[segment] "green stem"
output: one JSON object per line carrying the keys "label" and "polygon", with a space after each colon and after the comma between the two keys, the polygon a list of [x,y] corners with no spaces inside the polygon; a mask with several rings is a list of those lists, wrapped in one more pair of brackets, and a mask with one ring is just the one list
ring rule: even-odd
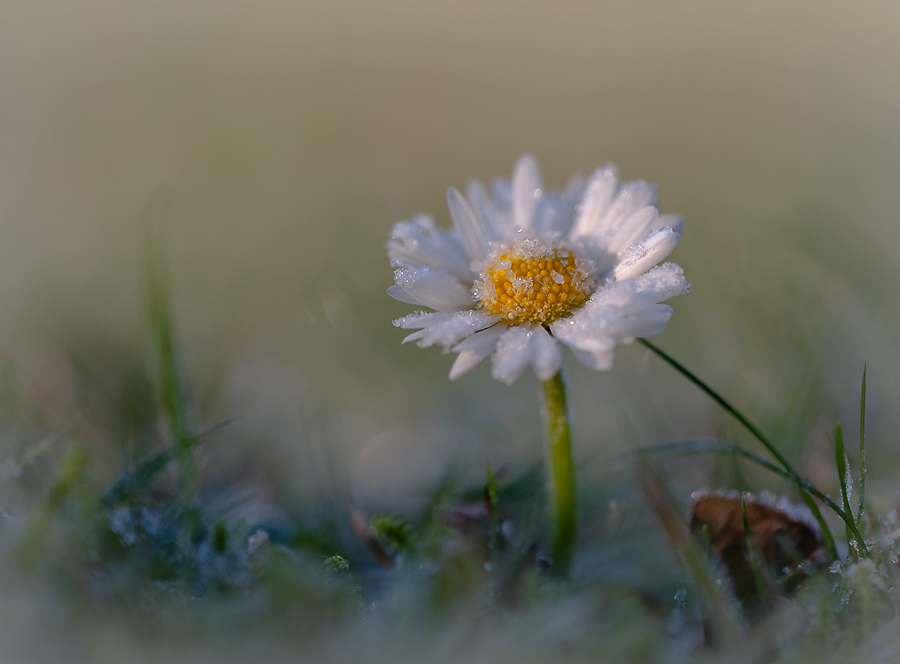
{"label": "green stem", "polygon": [[548,434],[546,449],[548,508],[551,528],[550,556],[553,561],[553,570],[557,575],[567,576],[572,557],[576,528],[576,502],[574,468],[571,446],[571,436],[569,427],[565,386],[559,372],[552,379],[543,382],[544,404],[544,414]]}
{"label": "green stem", "polygon": [[499,576],[500,550],[499,504],[496,486],[496,478],[490,463],[486,463],[487,479],[485,490],[486,507],[489,513],[489,525],[490,529],[489,542],[491,557],[490,591],[491,601],[497,601],[498,587],[497,580]]}

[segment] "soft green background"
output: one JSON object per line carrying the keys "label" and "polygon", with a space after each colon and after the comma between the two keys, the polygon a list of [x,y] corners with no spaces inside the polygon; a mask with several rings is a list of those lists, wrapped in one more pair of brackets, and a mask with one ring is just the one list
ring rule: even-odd
{"label": "soft green background", "polygon": [[[0,6],[0,349],[4,355],[5,439],[9,447],[57,429],[81,412],[74,436],[95,447],[92,470],[102,480],[120,470],[122,432],[109,420],[147,346],[140,298],[141,222],[152,202],[163,200],[180,337],[202,421],[242,418],[205,456],[209,477],[280,487],[271,502],[301,506],[322,494],[410,511],[452,462],[465,475],[479,477],[484,459],[522,469],[542,454],[536,380],[529,374],[510,389],[489,379],[485,366],[455,384],[446,379],[452,358],[404,345],[390,321],[411,309],[384,295],[392,275],[382,246],[393,223],[425,210],[447,226],[444,188],[510,174],[515,159],[526,150],[539,158],[549,187],[562,187],[572,173],[614,161],[624,177],[657,181],[662,210],[684,215],[688,230],[674,256],[693,285],[691,294],[672,301],[676,315],[658,342],[760,421],[818,484],[836,490],[827,432],[839,418],[855,431],[862,366],[870,363],[870,460],[878,475],[870,490],[884,511],[900,499],[895,482],[900,304],[896,298],[900,159],[900,5],[884,2],[628,2],[4,2]],[[702,395],[638,346],[620,348],[614,371],[595,375],[566,358],[575,420],[574,433],[583,486],[600,481],[612,455],[632,445],[714,435],[741,436]]]}

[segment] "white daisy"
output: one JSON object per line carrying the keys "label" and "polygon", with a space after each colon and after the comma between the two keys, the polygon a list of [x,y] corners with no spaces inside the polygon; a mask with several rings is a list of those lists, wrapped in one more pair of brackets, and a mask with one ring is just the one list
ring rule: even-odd
{"label": "white daisy", "polygon": [[518,161],[511,181],[496,181],[489,195],[481,181],[470,182],[466,197],[452,187],[446,192],[454,230],[439,229],[429,215],[396,224],[386,246],[395,272],[395,283],[387,292],[400,301],[434,310],[417,312],[394,321],[396,327],[419,330],[404,338],[424,348],[437,344],[458,355],[449,374],[455,380],[492,354],[492,377],[511,385],[530,364],[540,381],[550,380],[562,367],[561,341],[583,364],[598,371],[612,368],[614,346],[661,333],[674,311],[663,300],[688,292],[689,284],[675,263],[658,264],[676,247],[685,225],[680,216],[658,212],[655,186],[642,181],[619,182],[616,169],[611,164],[598,169],[587,182],[580,176],[573,178],[564,192],[544,192],[536,159],[526,155]]}

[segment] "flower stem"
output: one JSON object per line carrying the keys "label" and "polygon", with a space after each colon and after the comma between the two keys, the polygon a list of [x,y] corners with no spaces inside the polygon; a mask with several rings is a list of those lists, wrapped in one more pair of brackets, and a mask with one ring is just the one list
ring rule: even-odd
{"label": "flower stem", "polygon": [[545,448],[547,475],[548,510],[551,527],[550,556],[553,562],[552,570],[558,575],[567,576],[572,556],[576,529],[576,502],[574,468],[571,446],[571,438],[568,420],[566,392],[561,373],[557,373],[553,378],[543,383],[544,405],[544,414],[548,435]]}

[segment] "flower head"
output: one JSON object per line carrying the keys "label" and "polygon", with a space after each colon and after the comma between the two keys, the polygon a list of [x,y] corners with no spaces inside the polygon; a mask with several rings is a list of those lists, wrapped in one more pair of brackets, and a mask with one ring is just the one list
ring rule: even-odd
{"label": "flower head", "polygon": [[449,376],[455,380],[491,355],[493,377],[510,385],[531,365],[540,380],[550,380],[562,366],[560,342],[567,345],[580,362],[597,371],[612,368],[614,346],[661,333],[673,311],[663,300],[689,291],[681,269],[673,263],[658,264],[674,250],[684,228],[680,216],[658,213],[655,187],[642,181],[620,183],[614,166],[601,167],[586,181],[577,175],[563,192],[544,192],[536,160],[526,155],[518,161],[511,181],[495,181],[490,195],[481,182],[470,182],[465,198],[457,189],[448,189],[447,196],[454,230],[439,229],[428,215],[397,223],[386,246],[395,272],[395,284],[387,292],[400,301],[434,310],[417,312],[394,321],[396,327],[417,330],[404,339],[425,347],[437,344],[458,355]]}

